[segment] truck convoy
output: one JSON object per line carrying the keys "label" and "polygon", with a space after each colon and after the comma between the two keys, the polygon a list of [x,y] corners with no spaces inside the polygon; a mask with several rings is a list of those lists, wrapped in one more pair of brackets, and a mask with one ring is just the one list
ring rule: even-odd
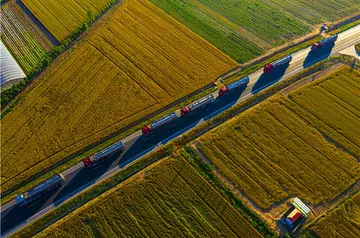
{"label": "truck convoy", "polygon": [[246,77],[244,77],[231,84],[225,86],[221,88],[220,88],[218,96],[219,95],[220,97],[235,89],[248,84],[250,79],[249,78],[247,75]]}
{"label": "truck convoy", "polygon": [[328,45],[332,44],[336,42],[338,38],[338,35],[334,35],[321,41],[317,43],[314,43],[311,48],[311,51],[315,51],[316,50],[324,47]]}
{"label": "truck convoy", "polygon": [[156,121],[149,125],[145,125],[142,129],[142,133],[144,136],[148,136],[149,135],[158,128],[168,124],[174,121],[179,118],[175,112],[172,113]]}
{"label": "truck convoy", "polygon": [[198,109],[202,108],[211,103],[214,101],[214,97],[211,93],[211,95],[205,97],[189,105],[182,108],[181,111],[181,115],[184,116]]}
{"label": "truck convoy", "polygon": [[270,73],[276,70],[280,67],[286,65],[290,63],[292,59],[292,56],[290,55],[287,56],[279,60],[269,64],[266,64],[264,68],[264,73]]}
{"label": "truck convoy", "polygon": [[34,188],[31,189],[23,194],[18,195],[15,199],[15,200],[20,207],[23,207],[34,201],[38,199],[44,194],[53,190],[61,186],[65,180],[65,177],[60,173],[55,176],[51,178],[40,184]]}
{"label": "truck convoy", "polygon": [[116,143],[93,155],[86,158],[83,161],[85,167],[90,168],[95,166],[104,161],[107,157],[109,155],[118,151],[120,151],[122,152],[125,148],[124,144],[120,141]]}

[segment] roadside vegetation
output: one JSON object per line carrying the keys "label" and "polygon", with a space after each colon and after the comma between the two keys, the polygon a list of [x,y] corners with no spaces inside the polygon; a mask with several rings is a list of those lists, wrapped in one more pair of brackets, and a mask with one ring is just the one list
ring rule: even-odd
{"label": "roadside vegetation", "polygon": [[[181,1],[173,0],[166,1],[158,0],[149,0],[159,7],[218,48],[238,62],[242,63],[260,55],[273,47],[281,45],[300,36],[311,32],[315,26],[324,22],[338,20],[343,17],[356,13],[360,6],[359,2],[355,0],[332,1],[330,5],[327,0],[322,0],[318,1],[314,4],[309,1],[298,0],[286,1],[287,2],[276,0],[260,1],[246,0],[240,2],[235,0],[223,1],[201,0],[185,0]],[[299,3],[302,7],[301,14],[299,12]]]}
{"label": "roadside vegetation", "polygon": [[[64,51],[69,48],[74,40],[78,38],[83,32],[88,31],[90,25],[111,7],[115,2],[115,0],[112,0],[107,2],[100,11],[96,15],[89,9],[86,16],[85,20],[64,39],[62,40],[60,44],[53,47],[50,51],[46,52],[39,64],[26,74],[27,77],[22,81],[13,85],[9,88],[1,91],[1,104],[2,110],[5,106],[7,108],[1,112],[1,119],[14,108],[19,102],[19,100],[12,101],[18,94],[28,86],[33,79],[37,76],[52,62]],[[8,3],[4,6],[12,6]],[[16,19],[12,19],[12,21],[16,21]],[[12,31],[16,28],[11,28]],[[31,29],[28,26],[27,29]]]}
{"label": "roadside vegetation", "polygon": [[86,21],[87,17],[87,12],[90,11],[95,15],[99,14],[105,5],[111,3],[115,2],[117,0],[98,0],[94,1],[90,0],[75,1],[69,0],[59,0],[55,1],[41,0],[22,0],[23,3],[49,31],[60,43],[65,39],[71,34],[82,24]]}
{"label": "roadside vegetation", "polygon": [[296,195],[314,204],[330,200],[345,190],[360,177],[360,166],[356,159],[360,154],[360,145],[358,140],[359,128],[360,102],[355,93],[358,89],[360,72],[346,66],[315,83],[291,93],[287,97],[278,95],[268,101],[254,107],[200,138],[198,147],[211,162],[244,193],[261,208],[269,208],[273,203],[278,202],[292,195]]}
{"label": "roadside vegetation", "polygon": [[[96,29],[82,42],[73,46],[72,51],[62,56],[62,61],[57,62],[30,87],[19,104],[2,119],[1,137],[2,155],[2,192],[61,160],[84,147],[118,130],[213,81],[217,76],[237,65],[233,60],[171,18],[147,1],[128,0],[125,5],[120,5],[108,21]],[[18,158],[24,158],[25,162]]]}
{"label": "roadside vegetation", "polygon": [[[318,63],[277,84],[270,87],[262,91],[238,104],[221,114],[186,133],[181,137],[156,150],[148,155],[135,161],[114,175],[102,181],[85,191],[67,201],[45,215],[30,225],[20,230],[14,234],[14,237],[31,237],[40,231],[44,229],[50,224],[62,218],[66,215],[110,189],[146,167],[162,158],[170,156],[181,147],[192,141],[202,134],[206,133],[211,129],[228,120],[243,111],[253,106],[263,100],[278,92],[278,91],[299,80],[334,65],[338,63],[344,63],[359,69],[360,67],[359,63],[353,64],[353,58],[345,56],[334,56],[326,60]],[[181,155],[210,183],[214,186],[219,193],[226,197],[239,212],[245,218],[265,237],[272,237],[274,235],[265,222],[260,219],[257,215],[244,205],[241,201],[219,178],[214,172],[212,168],[200,158],[198,154],[192,151],[192,149],[186,149],[186,153],[181,152]]]}
{"label": "roadside vegetation", "polygon": [[360,53],[360,43],[355,46],[357,52]]}
{"label": "roadside vegetation", "polygon": [[182,158],[165,158],[144,171],[85,205],[67,217],[44,230],[38,237],[78,237],[99,236],[108,237],[112,235],[128,237],[153,236],[165,237],[169,236],[176,237],[192,235],[213,237],[217,236],[234,237],[238,236],[247,237],[262,237],[259,233],[208,183]]}

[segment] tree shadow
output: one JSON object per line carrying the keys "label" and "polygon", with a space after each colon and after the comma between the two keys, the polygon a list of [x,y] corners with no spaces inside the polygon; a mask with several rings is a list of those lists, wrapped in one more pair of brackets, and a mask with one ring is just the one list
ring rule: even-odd
{"label": "tree shadow", "polygon": [[284,75],[287,69],[290,65],[291,64],[287,64],[280,67],[276,70],[270,73],[263,73],[257,80],[252,89],[252,93],[256,93],[274,84],[280,80]]}
{"label": "tree shadow", "polygon": [[335,44],[334,43],[332,44],[326,45],[325,47],[310,51],[303,63],[303,67],[305,68],[309,67],[322,60],[330,56],[333,48],[334,48]]}

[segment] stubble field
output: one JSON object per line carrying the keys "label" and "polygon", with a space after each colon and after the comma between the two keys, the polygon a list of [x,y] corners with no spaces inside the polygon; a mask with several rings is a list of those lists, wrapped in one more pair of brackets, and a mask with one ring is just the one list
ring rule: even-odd
{"label": "stubble field", "polygon": [[293,92],[287,97],[278,95],[265,102],[258,105],[233,119],[199,139],[199,148],[215,165],[228,178],[255,203],[262,208],[268,208],[273,204],[294,195],[299,196],[308,202],[316,204],[330,200],[345,190],[352,184],[360,178],[360,165],[358,161],[360,146],[359,142],[360,126],[360,107],[358,90],[360,85],[360,72],[346,67],[342,68],[317,82]]}
{"label": "stubble field", "polygon": [[24,94],[24,100],[2,119],[1,135],[2,173],[1,177],[2,191],[5,191],[18,183],[82,148],[116,131],[199,88],[213,81],[219,75],[236,66],[235,62],[205,41],[171,18],[146,0],[128,0],[115,11],[110,19],[100,25],[82,43],[74,46],[63,62],[61,58],[52,65],[47,73],[40,76],[36,84]]}
{"label": "stubble field", "polygon": [[337,20],[360,11],[360,2],[356,0],[346,0],[336,1],[320,0],[318,1],[296,0],[285,1],[281,0],[244,0],[240,1],[236,0],[170,0],[166,1],[160,0],[150,0],[169,14],[237,61],[242,63],[262,54],[274,46],[278,46],[312,31],[316,24]]}
{"label": "stubble field", "polygon": [[97,198],[89,204],[84,206],[48,228],[38,235],[38,237],[92,237],[96,236],[107,237],[185,237],[189,236],[204,237],[262,237],[257,231],[192,168],[182,157],[164,159],[146,171]]}

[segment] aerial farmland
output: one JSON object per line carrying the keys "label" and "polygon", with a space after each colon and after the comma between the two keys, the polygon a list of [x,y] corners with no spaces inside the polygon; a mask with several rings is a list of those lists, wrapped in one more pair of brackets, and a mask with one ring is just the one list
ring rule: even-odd
{"label": "aerial farmland", "polygon": [[[232,0],[213,1],[215,0],[186,0],[182,1],[172,0],[167,1],[159,0],[149,0],[175,18],[238,62],[242,63],[264,53],[271,48],[278,46],[312,31],[315,25],[328,21],[335,21],[342,17],[356,13],[359,10],[360,4],[357,0],[343,1],[331,1],[331,5],[327,0],[321,0],[316,2],[303,0],[286,1],[272,0],[262,1],[246,0],[242,1]],[[300,9],[302,14],[297,14]]]}
{"label": "aerial farmland", "polygon": [[221,234],[228,237],[235,237],[239,235],[243,237],[262,237],[259,233],[196,172],[182,157],[177,158],[165,158],[154,167],[134,177],[131,181],[116,188],[80,210],[41,233],[38,237],[72,237],[76,235],[87,236],[117,234],[126,237],[155,236],[168,236],[175,237],[192,235],[201,236],[217,236]]}
{"label": "aerial farmland", "polygon": [[1,208],[1,237],[256,237],[359,237],[360,144],[360,2],[356,0],[321,0],[317,1],[295,0],[219,0],[13,0],[3,0],[1,4],[1,129],[1,169],[0,186]]}
{"label": "aerial farmland", "polygon": [[[2,120],[1,134],[2,154],[2,188],[10,187],[24,179],[73,153],[79,149],[151,113],[197,89],[211,82],[219,75],[236,66],[235,62],[211,45],[161,12],[153,5],[145,1],[129,0],[115,10],[108,21],[101,24],[85,39],[73,48],[63,60],[49,69],[49,73],[42,75],[42,79],[28,91],[22,103]],[[24,158],[27,162],[15,159],[20,157]]]}
{"label": "aerial farmland", "polygon": [[[360,102],[356,92],[359,86],[359,71],[351,71],[349,67],[344,67],[313,84],[290,93],[287,97],[278,95],[266,102],[260,104],[200,138],[198,148],[227,177],[261,208],[267,209],[273,204],[287,198],[292,194],[300,195],[315,204],[331,200],[345,190],[360,178],[360,165],[356,158],[359,158],[359,111]],[[338,90],[337,84],[342,84],[342,90]],[[348,118],[343,121],[335,117]],[[331,112],[336,112],[332,116]]]}

